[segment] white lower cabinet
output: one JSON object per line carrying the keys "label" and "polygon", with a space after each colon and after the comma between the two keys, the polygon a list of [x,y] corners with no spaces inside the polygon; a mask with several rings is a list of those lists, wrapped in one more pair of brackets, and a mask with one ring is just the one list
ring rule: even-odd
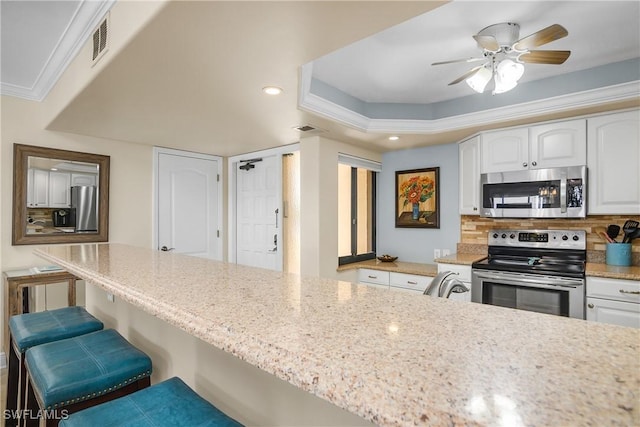
{"label": "white lower cabinet", "polygon": [[358,270],[358,282],[365,285],[382,288],[389,289],[389,277],[390,273],[388,272],[378,270],[362,268]]}
{"label": "white lower cabinet", "polygon": [[398,291],[407,291],[422,294],[427,287],[431,282],[434,277],[376,270],[372,269],[360,268],[358,271],[358,283],[370,286]]}
{"label": "white lower cabinet", "polygon": [[636,328],[640,328],[640,281],[602,278],[592,277],[587,277],[586,286],[586,320]]}
{"label": "white lower cabinet", "polygon": [[390,275],[390,286],[392,289],[404,291],[411,291],[420,293],[424,293],[427,287],[431,282],[433,278],[428,276],[422,276],[391,272]]}

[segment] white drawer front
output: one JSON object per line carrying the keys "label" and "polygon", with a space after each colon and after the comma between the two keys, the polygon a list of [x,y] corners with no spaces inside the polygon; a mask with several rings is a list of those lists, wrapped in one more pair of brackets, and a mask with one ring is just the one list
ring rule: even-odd
{"label": "white drawer front", "polygon": [[382,271],[370,269],[364,269],[360,268],[359,271],[358,281],[361,282],[377,284],[382,285],[389,285],[389,272]]}
{"label": "white drawer front", "polygon": [[412,275],[408,274],[391,272],[390,275],[390,286],[400,288],[414,290],[423,292],[431,282],[433,278],[428,276]]}
{"label": "white drawer front", "polygon": [[586,286],[587,286],[586,291],[588,297],[600,298],[619,301],[623,301],[635,303],[640,303],[640,281],[616,279],[612,279],[593,277],[587,277]]}
{"label": "white drawer front", "polygon": [[458,279],[464,282],[471,282],[471,266],[469,265],[447,264],[445,263],[438,263],[438,272],[450,271],[458,275]]}

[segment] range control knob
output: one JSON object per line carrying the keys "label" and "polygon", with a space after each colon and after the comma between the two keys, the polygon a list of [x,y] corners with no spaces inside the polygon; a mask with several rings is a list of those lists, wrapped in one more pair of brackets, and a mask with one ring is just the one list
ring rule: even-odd
{"label": "range control knob", "polygon": [[504,239],[505,239],[507,235],[504,233],[500,236]]}
{"label": "range control knob", "polygon": [[574,235],[573,238],[574,241],[578,241],[579,240],[579,236],[578,235]]}
{"label": "range control knob", "polygon": [[493,236],[493,238],[498,238],[499,235],[496,233],[494,233]]}
{"label": "range control knob", "polygon": [[563,242],[564,241],[568,240],[568,236],[567,235],[563,235],[562,238]]}
{"label": "range control knob", "polygon": [[514,239],[516,237],[515,234],[512,233],[512,235],[511,233],[509,237],[512,239]]}

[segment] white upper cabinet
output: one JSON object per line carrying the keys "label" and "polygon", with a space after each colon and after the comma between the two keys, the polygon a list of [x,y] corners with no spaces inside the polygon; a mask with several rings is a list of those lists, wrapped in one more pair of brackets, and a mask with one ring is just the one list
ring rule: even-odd
{"label": "white upper cabinet", "polygon": [[586,119],[577,120],[534,126],[529,128],[529,161],[531,169],[574,166],[582,166],[587,164],[587,150]]}
{"label": "white upper cabinet", "polygon": [[38,169],[29,169],[28,174],[27,195],[28,207],[48,207],[49,201],[49,171]]}
{"label": "white upper cabinet", "polygon": [[68,208],[70,205],[70,187],[71,177],[69,173],[63,172],[57,172],[51,171],[49,174],[49,207],[62,208]]}
{"label": "white upper cabinet", "polygon": [[589,169],[588,188],[588,214],[638,214],[640,210],[640,114],[638,110],[625,112],[596,117],[588,119],[588,160],[587,164]]}
{"label": "white upper cabinet", "polygon": [[534,126],[527,128],[518,128],[484,133],[482,136],[481,173],[515,171],[556,167],[579,166],[586,164],[586,120],[582,119]]}
{"label": "white upper cabinet", "polygon": [[480,152],[480,136],[476,136],[459,144],[459,213],[469,215],[479,215],[479,206]]}
{"label": "white upper cabinet", "polygon": [[97,175],[93,174],[71,173],[71,186],[95,186],[97,181]]}
{"label": "white upper cabinet", "polygon": [[528,169],[528,128],[520,128],[491,132],[483,133],[481,137],[481,173],[501,172]]}

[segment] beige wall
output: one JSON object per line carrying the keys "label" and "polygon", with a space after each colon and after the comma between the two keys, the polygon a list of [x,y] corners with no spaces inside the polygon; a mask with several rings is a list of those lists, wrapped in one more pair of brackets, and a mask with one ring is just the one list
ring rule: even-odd
{"label": "beige wall", "polygon": [[[43,130],[42,124],[43,103],[2,96],[0,100],[0,126],[2,131],[0,137],[0,269],[2,271],[47,264],[32,253],[35,245],[11,246],[13,163],[13,144],[17,143],[109,155],[111,159],[110,188],[110,241],[145,246],[151,246],[152,225],[151,221],[152,205],[152,148],[148,146]],[[0,321],[1,330],[4,330],[3,317]]]}
{"label": "beige wall", "polygon": [[357,272],[349,271],[338,273],[336,269],[338,265],[338,223],[337,219],[338,209],[338,157],[340,153],[380,162],[382,158],[380,154],[326,138],[317,136],[300,140],[301,200],[301,271],[303,275],[333,278],[344,280],[355,281]]}

